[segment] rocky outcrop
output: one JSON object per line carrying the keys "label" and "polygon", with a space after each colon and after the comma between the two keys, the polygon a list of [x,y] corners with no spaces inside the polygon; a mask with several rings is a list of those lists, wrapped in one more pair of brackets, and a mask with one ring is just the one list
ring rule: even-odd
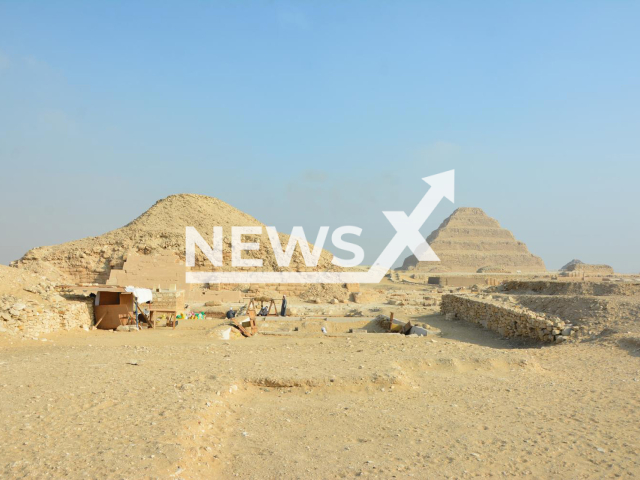
{"label": "rocky outcrop", "polygon": [[511,232],[501,227],[498,221],[486,215],[482,209],[462,207],[458,209],[427,237],[427,241],[439,258],[441,262],[419,262],[413,255],[405,259],[402,269],[414,269],[427,272],[485,272],[540,272],[546,270],[542,259],[530,253],[524,243],[516,240]]}

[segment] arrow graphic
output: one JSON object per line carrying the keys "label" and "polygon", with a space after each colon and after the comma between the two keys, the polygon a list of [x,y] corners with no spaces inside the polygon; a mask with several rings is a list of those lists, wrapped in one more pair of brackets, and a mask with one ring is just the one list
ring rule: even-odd
{"label": "arrow graphic", "polygon": [[431,186],[409,216],[403,211],[382,212],[397,231],[394,236],[367,272],[204,272],[186,272],[186,283],[379,283],[400,256],[407,246],[420,261],[439,261],[438,257],[423,237],[419,230],[444,197],[454,203],[454,169],[421,179]]}
{"label": "arrow graphic", "polygon": [[378,283],[401,255],[405,247],[409,247],[419,261],[440,261],[437,256],[420,233],[418,232],[444,196],[454,203],[454,169],[440,174],[422,178],[425,182],[431,186],[429,190],[414,209],[409,217],[403,211],[382,212],[396,229],[396,234],[374,263],[368,273],[375,271],[378,280],[370,283]]}

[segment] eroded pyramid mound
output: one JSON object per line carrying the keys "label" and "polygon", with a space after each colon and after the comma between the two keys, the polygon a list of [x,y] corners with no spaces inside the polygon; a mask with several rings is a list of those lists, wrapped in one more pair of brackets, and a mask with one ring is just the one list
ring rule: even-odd
{"label": "eroded pyramid mound", "polygon": [[[193,270],[213,271],[218,270],[231,270],[231,226],[264,226],[260,221],[216,198],[192,194],[171,195],[159,201],[143,214],[125,226],[96,237],[90,237],[58,245],[36,248],[29,251],[15,265],[35,271],[57,271],[75,283],[107,283],[111,277],[111,283],[118,283],[116,273],[123,271],[124,264],[141,266],[160,272],[172,262],[184,266],[185,254],[185,226],[193,226],[208,243],[212,243],[213,226],[222,226],[224,235],[223,253],[224,267],[214,268],[200,250],[196,247],[196,266]],[[331,262],[333,255],[323,250],[316,268],[307,268],[297,245],[290,266],[286,268],[277,265],[268,236],[264,228],[261,236],[243,236],[243,242],[260,242],[260,249],[255,251],[243,251],[243,258],[261,258],[264,262],[262,268],[243,270],[279,271],[338,270]],[[289,235],[279,234],[283,249],[289,241]],[[315,238],[315,233],[310,232],[308,236]]]}
{"label": "eroded pyramid mound", "polygon": [[516,240],[511,232],[501,227],[498,221],[486,215],[483,209],[464,207],[456,210],[434,231],[427,237],[427,241],[441,260],[438,262],[419,262],[413,254],[405,259],[402,269],[414,268],[426,272],[436,272],[445,269],[451,272],[531,272],[546,271],[542,259],[531,254],[524,243]]}
{"label": "eroded pyramid mound", "polygon": [[585,263],[578,259],[573,259],[562,267],[560,270],[563,271],[574,271],[580,269],[585,265],[587,265]]}
{"label": "eroded pyramid mound", "polygon": [[578,259],[574,259],[568,263],[561,268],[561,271],[568,272],[576,272],[585,273],[602,274],[604,275],[609,274],[613,274],[614,270],[611,266],[602,264],[587,264]]}

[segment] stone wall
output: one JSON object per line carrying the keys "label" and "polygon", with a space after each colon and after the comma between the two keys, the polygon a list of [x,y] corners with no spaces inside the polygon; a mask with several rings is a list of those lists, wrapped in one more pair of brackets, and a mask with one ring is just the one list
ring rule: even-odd
{"label": "stone wall", "polygon": [[464,295],[446,294],[442,296],[441,313],[449,317],[457,318],[481,325],[485,328],[495,331],[508,338],[515,337],[523,337],[545,342],[562,342],[573,334],[574,327],[566,324],[561,319],[540,313],[509,303],[495,301],[490,296],[486,298]]}
{"label": "stone wall", "polygon": [[355,292],[351,294],[351,298],[353,302],[360,304],[380,303],[384,301],[384,297],[378,292],[374,290],[369,291]]}
{"label": "stone wall", "polygon": [[175,253],[169,251],[154,255],[150,255],[132,254],[128,255],[125,262],[120,270],[112,269],[109,277],[107,281],[107,285],[127,286],[130,285],[145,288],[155,288],[159,286],[163,289],[175,288],[179,290],[189,291],[190,285],[185,282],[185,274],[189,270]]}
{"label": "stone wall", "polygon": [[94,316],[92,299],[72,301],[63,300],[55,303],[41,303],[34,300],[21,299],[8,295],[0,298],[0,333],[23,335],[29,337],[36,337],[40,335],[60,330],[68,330],[79,327],[90,327],[93,323]]}
{"label": "stone wall", "polygon": [[640,283],[586,282],[533,281],[507,281],[502,284],[499,290],[505,293],[524,293],[548,295],[568,295],[611,296],[615,295],[622,296],[633,296],[640,295]]}
{"label": "stone wall", "polygon": [[[276,292],[282,295],[299,296],[309,288],[309,284],[281,284],[274,283],[270,284],[251,284],[249,287],[249,294],[260,295],[267,292]],[[226,286],[231,288],[232,284]]]}
{"label": "stone wall", "polygon": [[510,275],[453,275],[445,275],[434,276],[428,273],[415,273],[410,276],[414,280],[431,285],[458,287],[467,287],[475,285],[482,286],[487,285],[492,286],[499,285],[500,283],[508,278],[513,277]]}

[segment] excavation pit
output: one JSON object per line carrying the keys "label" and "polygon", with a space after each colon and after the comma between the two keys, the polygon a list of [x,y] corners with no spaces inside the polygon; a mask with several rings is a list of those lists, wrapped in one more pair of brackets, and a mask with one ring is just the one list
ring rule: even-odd
{"label": "excavation pit", "polygon": [[[256,322],[259,333],[267,335],[298,335],[311,336],[355,334],[393,334],[397,336],[398,332],[389,332],[389,318],[374,317],[370,318],[362,317],[355,319],[351,317],[319,317],[275,317],[257,318]],[[410,333],[420,336],[437,335],[439,331],[427,325],[420,324],[414,325]]]}

